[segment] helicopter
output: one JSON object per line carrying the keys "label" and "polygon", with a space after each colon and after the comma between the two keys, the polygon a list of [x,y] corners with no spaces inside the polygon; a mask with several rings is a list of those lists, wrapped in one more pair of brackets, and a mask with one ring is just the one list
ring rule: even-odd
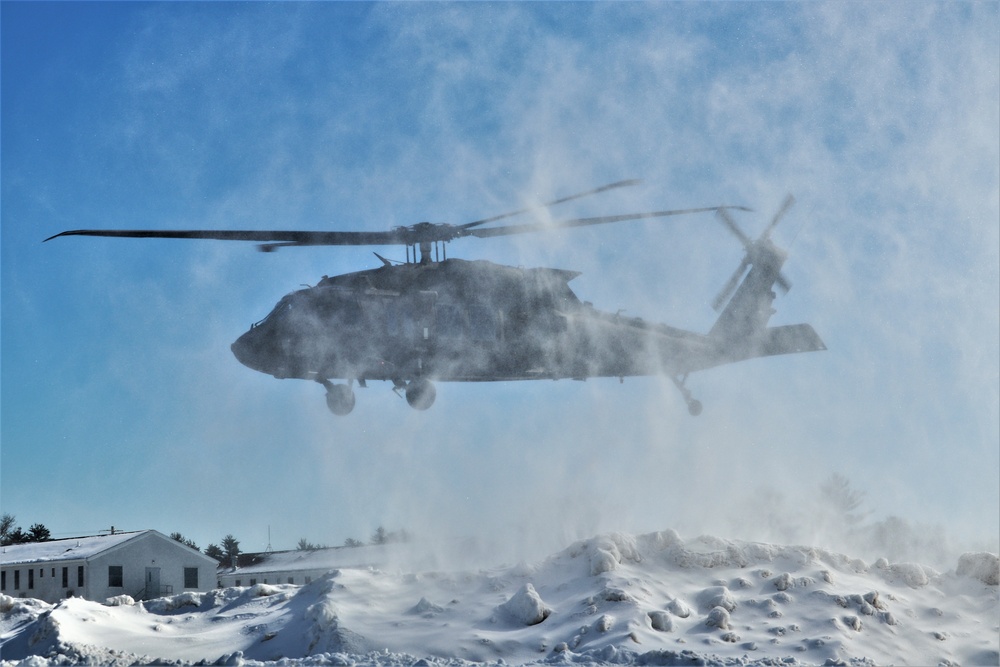
{"label": "helicopter", "polygon": [[[700,415],[703,406],[685,385],[690,373],[758,357],[826,350],[824,343],[808,323],[768,327],[776,286],[786,292],[792,286],[780,271],[788,255],[770,240],[771,233],[795,200],[790,194],[758,238],[750,239],[734,221],[729,211],[751,209],[730,205],[489,226],[484,225],[609,190],[638,184],[637,180],[620,181],[538,205],[458,225],[424,222],[383,231],[129,230],[72,230],[50,236],[46,241],[65,236],[200,239],[256,242],[262,252],[302,246],[406,246],[406,262],[393,262],[375,252],[381,267],[323,278],[316,284],[289,293],[230,346],[234,356],[246,367],[278,378],[316,381],[326,389],[326,404],[334,415],[348,415],[355,406],[354,384],[364,389],[369,381],[385,381],[416,410],[427,410],[436,399],[435,382],[472,382],[612,378],[658,375],[671,378],[693,416]],[[465,237],[487,238],[636,220],[712,212],[744,246],[744,258],[711,304],[720,315],[706,334],[598,310],[577,296],[568,285],[580,272],[551,268],[525,268],[447,257],[447,243]]]}

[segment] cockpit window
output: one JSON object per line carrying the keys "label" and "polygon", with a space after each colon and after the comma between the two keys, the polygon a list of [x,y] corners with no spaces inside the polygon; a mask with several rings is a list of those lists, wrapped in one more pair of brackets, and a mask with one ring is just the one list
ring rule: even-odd
{"label": "cockpit window", "polygon": [[283,313],[289,312],[292,308],[292,302],[291,295],[287,295],[282,298],[269,314],[259,321],[254,324],[251,328],[258,326],[270,321],[279,319]]}

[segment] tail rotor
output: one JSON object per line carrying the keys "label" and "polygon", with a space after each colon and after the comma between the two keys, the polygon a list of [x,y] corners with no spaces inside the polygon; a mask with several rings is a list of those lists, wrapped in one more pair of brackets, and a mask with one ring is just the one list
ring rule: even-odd
{"label": "tail rotor", "polygon": [[[743,260],[712,302],[713,310],[720,311],[735,292],[748,268],[752,265],[775,264],[779,267],[784,260],[784,253],[770,241],[770,234],[795,202],[794,196],[789,194],[773,217],[770,223],[756,240],[750,239],[739,227],[725,208],[721,208],[716,211],[717,218],[740,240],[745,249]],[[785,276],[778,271],[774,281],[785,293],[791,288],[791,284]]]}

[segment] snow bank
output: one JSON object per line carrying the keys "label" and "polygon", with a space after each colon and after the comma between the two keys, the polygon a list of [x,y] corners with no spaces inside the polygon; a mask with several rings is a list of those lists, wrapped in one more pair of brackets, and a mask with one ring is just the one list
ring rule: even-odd
{"label": "snow bank", "polygon": [[526,583],[506,602],[496,607],[500,617],[509,619],[518,625],[530,626],[540,624],[553,612],[545,604],[534,588],[531,583]]}
{"label": "snow bank", "polygon": [[871,567],[856,559],[810,547],[738,542],[707,536],[684,540],[672,530],[640,536],[610,534],[579,542],[541,562],[474,572],[386,572],[365,568],[336,570],[306,586],[257,586],[178,595],[133,605],[123,598],[102,605],[74,598],[53,605],[1,596],[0,650],[3,660],[29,660],[40,665],[89,662],[95,664],[173,663],[263,664],[281,659],[282,664],[460,666],[474,663],[787,665],[818,664],[997,664],[1000,660],[1000,611],[996,554],[965,554],[954,572],[942,574],[916,563],[891,563],[880,559]]}
{"label": "snow bank", "polygon": [[977,579],[988,585],[995,586],[1000,585],[1000,555],[983,552],[981,553],[966,553],[960,557],[956,571],[959,576],[965,576]]}

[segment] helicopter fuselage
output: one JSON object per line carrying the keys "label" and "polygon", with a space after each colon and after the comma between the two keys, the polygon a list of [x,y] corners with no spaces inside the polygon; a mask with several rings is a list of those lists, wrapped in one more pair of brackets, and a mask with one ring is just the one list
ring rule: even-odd
{"label": "helicopter fuselage", "polygon": [[481,260],[448,259],[437,263],[394,265],[322,279],[318,285],[287,294],[270,313],[231,346],[236,357],[248,367],[277,377],[318,380],[390,380],[400,385],[421,379],[445,381],[488,381],[629,376],[684,373],[715,365],[719,355],[718,344],[707,336],[599,311],[579,300],[567,284],[578,273],[557,269],[509,267]]}

